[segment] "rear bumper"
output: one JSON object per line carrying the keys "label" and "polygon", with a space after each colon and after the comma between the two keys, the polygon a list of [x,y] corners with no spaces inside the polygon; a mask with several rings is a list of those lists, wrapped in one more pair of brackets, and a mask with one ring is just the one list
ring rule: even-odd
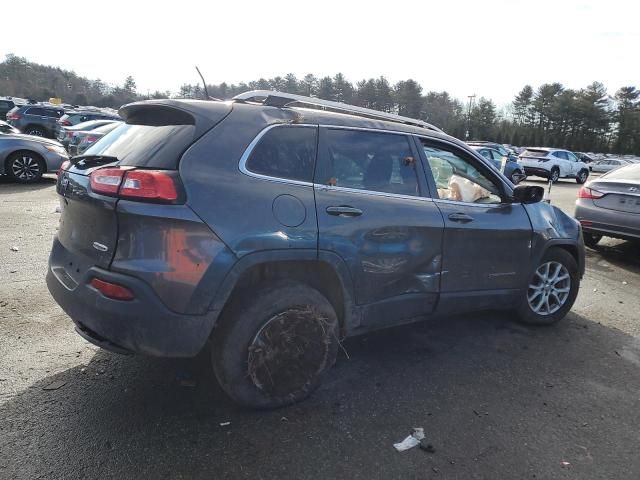
{"label": "rear bumper", "polygon": [[596,207],[591,200],[578,200],[575,212],[575,218],[580,221],[584,232],[598,234],[611,237],[629,240],[636,240],[640,239],[640,215],[632,213],[618,211]]}
{"label": "rear bumper", "polygon": [[545,178],[549,178],[551,174],[550,173],[550,172],[542,168],[536,167],[523,166],[524,170],[524,171],[527,176],[536,176]]}
{"label": "rear bumper", "polygon": [[[77,281],[73,279],[71,273],[65,270],[66,262],[56,262],[56,250],[60,250],[61,246],[56,238],[50,260],[46,279],[48,288],[52,296],[73,321],[79,334],[89,341],[103,348],[120,353],[134,352],[163,357],[193,357],[203,348],[210,334],[214,321],[211,315],[190,315],[178,314],[166,308],[154,292],[145,282],[130,276],[108,271],[97,267],[88,268]],[[136,299],[129,301],[110,300],[88,284],[94,277],[125,286],[134,293]]]}

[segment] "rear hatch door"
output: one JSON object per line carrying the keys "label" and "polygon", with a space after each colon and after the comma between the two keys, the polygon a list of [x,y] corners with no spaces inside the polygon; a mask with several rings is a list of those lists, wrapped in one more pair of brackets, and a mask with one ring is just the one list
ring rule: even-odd
{"label": "rear hatch door", "polygon": [[70,167],[58,176],[57,191],[60,196],[61,215],[58,237],[69,259],[64,269],[77,281],[88,267],[97,266],[109,269],[117,246],[119,231],[117,205],[119,201],[118,197],[99,194],[92,190],[90,174],[102,168],[113,167],[136,169],[152,169],[177,170],[179,160],[185,150],[231,111],[231,105],[221,102],[206,106],[192,102],[163,101],[166,103],[142,102],[122,107],[121,112],[126,121],[92,145],[83,155],[72,158]]}
{"label": "rear hatch door", "polygon": [[58,176],[57,191],[60,196],[61,215],[58,235],[58,239],[69,253],[76,257],[76,263],[80,264],[74,269],[67,268],[68,273],[78,270],[85,264],[94,265],[107,268],[113,256],[117,239],[117,221],[115,211],[117,198],[94,193],[91,189],[89,175],[96,169],[107,165],[116,163],[118,159],[107,157],[99,157],[93,158],[87,157],[87,159],[74,162],[70,168]]}

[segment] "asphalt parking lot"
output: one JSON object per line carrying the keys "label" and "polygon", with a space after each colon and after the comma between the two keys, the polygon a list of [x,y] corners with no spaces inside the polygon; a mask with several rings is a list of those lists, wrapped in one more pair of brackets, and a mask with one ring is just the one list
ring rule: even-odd
{"label": "asphalt parking lot", "polygon": [[[348,340],[331,378],[308,402],[272,412],[250,412],[231,404],[213,380],[206,356],[192,360],[169,360],[117,355],[99,350],[75,334],[67,317],[51,299],[44,283],[47,257],[58,220],[53,176],[33,186],[13,185],[0,178],[0,479],[151,478],[262,478],[549,479],[640,479],[640,323],[639,319],[640,254],[638,245],[606,239],[599,251],[588,250],[586,273],[574,311],[558,326],[534,329],[513,323],[507,314],[480,314],[426,322]],[[403,439],[412,427],[422,427],[435,453],[416,449],[398,454],[391,445]],[[570,213],[579,186],[565,179],[552,189],[552,202]]]}

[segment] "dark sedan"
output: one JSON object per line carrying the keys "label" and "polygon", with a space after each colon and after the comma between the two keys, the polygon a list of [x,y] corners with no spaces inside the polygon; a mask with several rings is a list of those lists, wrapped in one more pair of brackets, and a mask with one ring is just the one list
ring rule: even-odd
{"label": "dark sedan", "polygon": [[630,164],[607,173],[587,183],[580,189],[576,205],[575,217],[583,226],[585,244],[593,248],[603,236],[632,240],[640,240],[640,164]]}

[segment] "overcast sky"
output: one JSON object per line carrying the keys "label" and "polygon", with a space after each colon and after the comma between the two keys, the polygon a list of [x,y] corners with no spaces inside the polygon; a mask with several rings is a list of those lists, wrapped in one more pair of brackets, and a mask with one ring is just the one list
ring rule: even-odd
{"label": "overcast sky", "polygon": [[351,82],[384,74],[391,82],[413,77],[427,90],[446,90],[462,100],[472,93],[491,98],[500,105],[507,104],[524,85],[558,81],[569,87],[580,88],[597,79],[605,84],[612,95],[622,85],[640,85],[640,2],[633,0],[610,0],[604,1],[560,0],[402,1],[303,1],[154,1],[42,1],[23,2],[4,0],[2,7],[5,28],[0,39],[0,54],[14,53],[35,62],[57,66],[113,84],[121,84],[128,74],[135,78],[139,91],[178,90],[181,84],[199,82],[194,66],[198,64],[209,83],[248,81],[292,72],[300,77],[309,72],[322,76],[343,72]]}

